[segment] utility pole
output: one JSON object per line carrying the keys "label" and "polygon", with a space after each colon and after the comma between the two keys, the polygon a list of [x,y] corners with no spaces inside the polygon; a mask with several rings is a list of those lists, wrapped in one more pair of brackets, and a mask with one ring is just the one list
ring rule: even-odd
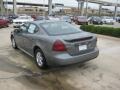
{"label": "utility pole", "polygon": [[16,16],[17,12],[17,4],[16,0],[13,0],[13,12]]}
{"label": "utility pole", "polygon": [[52,0],[48,0],[48,15],[51,15],[52,13]]}
{"label": "utility pole", "polygon": [[3,4],[3,0],[0,0],[0,14],[3,15],[3,11],[4,5]]}
{"label": "utility pole", "polygon": [[102,4],[100,4],[99,7],[99,17],[101,17],[102,8]]}
{"label": "utility pole", "polygon": [[43,14],[45,17],[45,0],[43,0]]}
{"label": "utility pole", "polygon": [[118,5],[118,0],[116,2],[114,14],[114,20],[117,16],[117,13],[118,9],[117,11]]}
{"label": "utility pole", "polygon": [[87,18],[88,14],[88,0],[86,0],[86,14],[85,12]]}
{"label": "utility pole", "polygon": [[6,0],[6,14],[8,17],[8,0]]}
{"label": "utility pole", "polygon": [[80,10],[79,14],[82,16],[83,16],[84,12],[84,1],[86,0],[77,0],[78,4],[78,10]]}
{"label": "utility pole", "polygon": [[78,1],[78,12],[79,10],[78,14],[80,14],[80,1]]}
{"label": "utility pole", "polygon": [[84,1],[81,1],[80,10],[80,15],[83,16],[84,14]]}

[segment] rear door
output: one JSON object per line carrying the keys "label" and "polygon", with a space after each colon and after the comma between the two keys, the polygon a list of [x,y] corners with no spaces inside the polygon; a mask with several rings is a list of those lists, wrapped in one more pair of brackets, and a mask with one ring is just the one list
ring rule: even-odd
{"label": "rear door", "polygon": [[37,25],[31,23],[28,28],[27,33],[26,33],[23,35],[24,39],[24,47],[25,51],[26,51],[30,54],[32,55],[33,51],[32,52],[33,48],[33,47],[35,43],[35,39],[36,33],[37,33],[39,28],[38,29]]}

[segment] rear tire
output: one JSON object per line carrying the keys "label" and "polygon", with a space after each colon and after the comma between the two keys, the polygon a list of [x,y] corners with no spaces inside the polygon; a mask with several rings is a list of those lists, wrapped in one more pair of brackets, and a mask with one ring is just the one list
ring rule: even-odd
{"label": "rear tire", "polygon": [[42,49],[38,49],[36,50],[35,51],[35,59],[36,63],[39,68],[44,69],[47,67],[47,63],[43,53],[41,50]]}

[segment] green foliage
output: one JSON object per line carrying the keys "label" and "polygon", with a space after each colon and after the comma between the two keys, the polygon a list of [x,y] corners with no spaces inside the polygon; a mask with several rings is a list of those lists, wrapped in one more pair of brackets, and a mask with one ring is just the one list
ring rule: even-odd
{"label": "green foliage", "polygon": [[107,27],[101,26],[87,25],[82,25],[80,28],[85,31],[98,34],[106,35],[115,37],[119,37],[120,39],[120,28]]}

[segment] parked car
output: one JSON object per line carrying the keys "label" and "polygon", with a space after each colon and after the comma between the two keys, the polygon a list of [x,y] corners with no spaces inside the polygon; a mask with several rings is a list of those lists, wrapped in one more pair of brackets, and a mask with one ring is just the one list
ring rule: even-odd
{"label": "parked car", "polygon": [[70,23],[72,23],[71,18],[72,17],[66,16],[62,16],[61,15],[60,20]]}
{"label": "parked car", "polygon": [[120,17],[116,17],[115,19],[117,23],[118,21],[120,18]]}
{"label": "parked car", "polygon": [[114,24],[115,22],[115,20],[111,17],[106,16],[102,17],[102,22],[105,24]]}
{"label": "parked car", "polygon": [[120,18],[118,18],[117,22],[120,23]]}
{"label": "parked car", "polygon": [[59,21],[60,19],[60,18],[53,16],[46,16],[46,20],[52,20]]}
{"label": "parked car", "polygon": [[7,16],[0,16],[0,18],[6,20],[8,23],[9,25],[10,21]]}
{"label": "parked car", "polygon": [[43,20],[61,20],[57,17],[51,16],[38,16],[36,19],[36,21]]}
{"label": "parked car", "polygon": [[87,20],[92,24],[101,24],[99,25],[103,24],[102,19],[100,17],[94,16],[92,17],[91,17]]}
{"label": "parked car", "polygon": [[7,17],[13,19],[19,18],[18,17],[18,16],[13,14],[11,14]]}
{"label": "parked car", "polygon": [[0,18],[0,27],[8,27],[9,25],[8,21],[2,18]]}
{"label": "parked car", "polygon": [[72,15],[67,15],[70,17],[71,21],[73,21],[74,16]]}
{"label": "parked car", "polygon": [[17,48],[18,48],[26,53],[31,56],[35,58],[36,64],[39,66],[37,67],[43,68],[47,66],[54,65],[52,66],[65,65],[72,64],[81,62],[88,61],[97,57],[99,53],[99,51],[96,44],[97,42],[97,38],[93,34],[86,32],[85,32],[66,22],[58,21],[53,21],[50,20],[46,21],[35,21],[24,24],[19,28],[14,30],[11,34],[12,47],[16,49]]}
{"label": "parked car", "polygon": [[12,23],[13,23],[13,19],[19,18],[18,17],[18,16],[13,14],[12,16],[12,14],[8,16],[9,22]]}
{"label": "parked car", "polygon": [[46,20],[48,18],[44,16],[37,16],[35,20],[37,21],[38,20]]}
{"label": "parked car", "polygon": [[35,21],[37,17],[36,15],[31,15],[31,16]]}
{"label": "parked car", "polygon": [[75,22],[77,20],[77,16],[73,16],[73,17],[72,21]]}
{"label": "parked car", "polygon": [[88,21],[86,16],[78,16],[76,17],[75,18],[75,23],[79,25],[80,24],[84,24],[88,25]]}
{"label": "parked car", "polygon": [[26,16],[22,15],[24,16],[19,16],[19,17],[13,20],[13,25],[15,28],[20,26],[27,22],[35,21],[34,20],[34,19],[30,17],[32,16]]}

